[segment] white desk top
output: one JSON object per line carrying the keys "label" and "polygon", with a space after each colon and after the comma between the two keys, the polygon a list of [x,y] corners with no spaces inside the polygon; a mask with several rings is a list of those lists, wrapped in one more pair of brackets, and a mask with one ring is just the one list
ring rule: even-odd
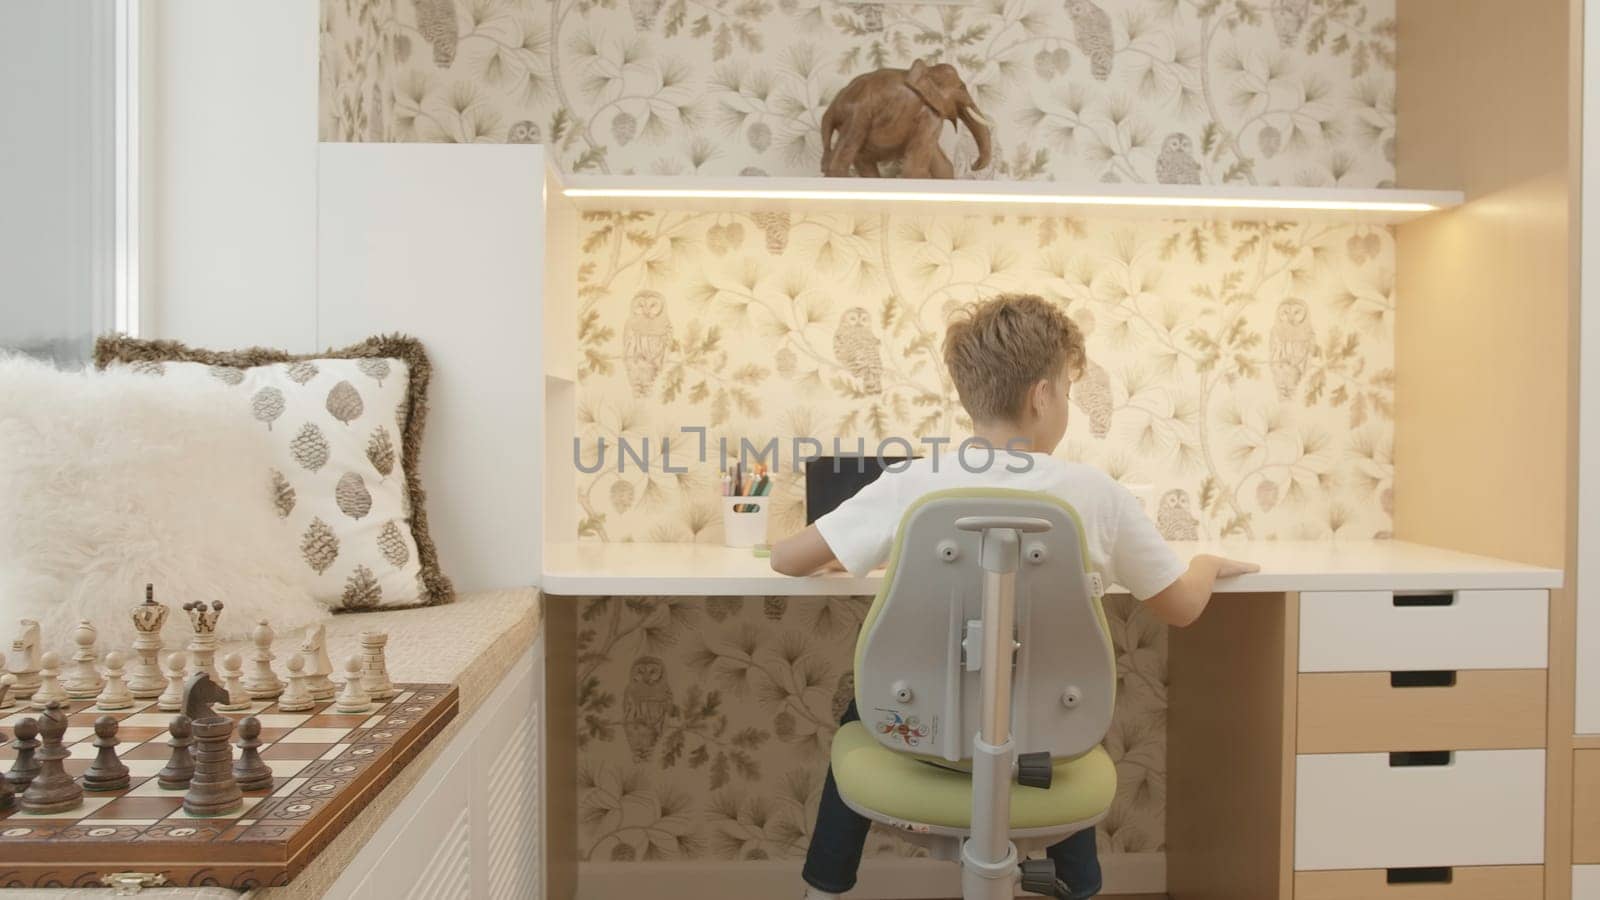
{"label": "white desk top", "polygon": [[[1469,589],[1557,588],[1563,583],[1560,571],[1399,541],[1297,542],[1174,542],[1174,548],[1183,559],[1202,552],[1259,562],[1263,572],[1218,582],[1218,592],[1270,593],[1341,590],[1435,591]],[[850,596],[875,594],[882,579],[879,572],[860,579],[841,573],[795,578],[773,573],[768,559],[754,556],[752,552],[710,544],[566,542],[545,545],[542,588],[545,593],[560,596],[682,596],[721,595]]]}

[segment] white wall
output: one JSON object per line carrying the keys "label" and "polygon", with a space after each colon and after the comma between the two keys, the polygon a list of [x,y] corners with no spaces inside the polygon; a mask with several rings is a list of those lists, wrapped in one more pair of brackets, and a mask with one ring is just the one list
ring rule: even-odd
{"label": "white wall", "polygon": [[7,0],[0,44],[5,74],[0,80],[0,227],[0,346],[43,351],[60,360],[85,359],[94,333],[110,326],[112,284],[108,242],[112,241],[113,110],[113,0],[65,3],[60,0]]}
{"label": "white wall", "polygon": [[544,358],[540,298],[544,269],[544,152],[537,145],[486,145],[328,143],[320,147],[317,314],[320,339],[334,345],[353,343],[379,331],[402,331],[424,340],[433,369],[422,469],[430,524],[444,569],[461,589],[534,585],[540,576]]}
{"label": "white wall", "polygon": [[143,4],[146,15],[145,128],[146,277],[143,301],[146,334],[208,345],[251,343],[306,352],[320,345],[315,314],[316,149],[318,102],[319,0],[157,0]]}
{"label": "white wall", "polygon": [[430,525],[445,573],[464,591],[536,584],[539,570],[543,382],[541,320],[543,151],[535,145],[317,144],[318,0],[163,0],[152,4],[146,128],[151,130],[147,204],[145,335],[215,348],[262,345],[302,352],[355,342],[376,333],[406,332],[423,340],[433,365],[429,420],[422,455]]}

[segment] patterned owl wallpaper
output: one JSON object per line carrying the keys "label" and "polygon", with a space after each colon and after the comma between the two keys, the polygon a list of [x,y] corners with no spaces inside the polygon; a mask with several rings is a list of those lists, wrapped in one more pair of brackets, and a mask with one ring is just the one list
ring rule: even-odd
{"label": "patterned owl wallpaper", "polygon": [[[1062,305],[1087,331],[1090,362],[1061,452],[1152,490],[1152,515],[1168,538],[1359,539],[1387,535],[1392,511],[1394,253],[1392,233],[1375,227],[969,216],[884,217],[772,211],[753,213],[593,213],[581,223],[579,430],[591,455],[597,439],[650,439],[653,454],[682,425],[706,426],[710,440],[835,439],[874,447],[883,436],[965,436],[967,427],[937,356],[944,323],[954,305],[1002,290],[1034,291]],[[819,166],[818,121],[829,100],[855,74],[920,58],[955,63],[995,126],[997,165],[973,173],[971,138],[944,135],[961,177],[1033,180],[1387,186],[1394,175],[1394,0],[990,0],[947,6],[789,0],[323,0],[322,127],[323,140],[544,142],[570,172],[813,175]],[[850,651],[865,599],[711,598],[580,598],[580,851],[590,861],[791,859],[804,854],[835,719],[849,693]],[[1166,633],[1125,597],[1107,601],[1119,669],[1118,712],[1106,745],[1119,765],[1119,797],[1098,835],[1103,853],[1159,851],[1164,846]],[[607,541],[720,541],[715,462],[680,473],[618,471],[579,476],[581,536]],[[773,538],[804,523],[800,481],[787,471],[777,481]],[[868,855],[912,855],[888,835],[875,835]]]}

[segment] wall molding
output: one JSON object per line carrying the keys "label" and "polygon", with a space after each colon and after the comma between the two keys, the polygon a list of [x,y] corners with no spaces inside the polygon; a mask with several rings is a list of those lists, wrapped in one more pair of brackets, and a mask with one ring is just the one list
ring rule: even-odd
{"label": "wall molding", "polygon": [[[647,896],[655,900],[703,900],[707,897],[799,897],[801,860],[782,861],[586,862],[579,865],[577,900],[604,900],[625,896]],[[961,895],[959,869],[953,864],[925,858],[882,858],[863,861],[857,888],[850,896],[878,900],[933,900]],[[1109,854],[1101,858],[1104,877],[1103,895],[1160,894],[1166,891],[1166,860],[1164,852]]]}

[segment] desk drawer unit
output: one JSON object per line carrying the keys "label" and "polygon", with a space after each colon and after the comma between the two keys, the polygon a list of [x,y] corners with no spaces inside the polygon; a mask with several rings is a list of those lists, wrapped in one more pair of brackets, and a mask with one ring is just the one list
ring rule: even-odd
{"label": "desk drawer unit", "polygon": [[1297,750],[1300,754],[1408,751],[1542,748],[1546,741],[1546,671],[1539,669],[1517,670],[1458,670],[1330,673],[1303,673],[1298,679]]}
{"label": "desk drawer unit", "polygon": [[1295,869],[1304,870],[1378,869],[1441,866],[1508,866],[1541,864],[1543,859],[1545,751],[1525,749],[1451,752],[1299,755],[1296,766]]}
{"label": "desk drawer unit", "polygon": [[1299,663],[1300,672],[1349,672],[1484,669],[1543,669],[1547,666],[1548,629],[1548,596],[1544,590],[1495,590],[1405,594],[1381,591],[1303,593],[1300,598]]}
{"label": "desk drawer unit", "polygon": [[1295,900],[1540,900],[1543,896],[1543,868],[1539,866],[1497,866],[1491,867],[1422,868],[1303,872],[1295,875]]}

